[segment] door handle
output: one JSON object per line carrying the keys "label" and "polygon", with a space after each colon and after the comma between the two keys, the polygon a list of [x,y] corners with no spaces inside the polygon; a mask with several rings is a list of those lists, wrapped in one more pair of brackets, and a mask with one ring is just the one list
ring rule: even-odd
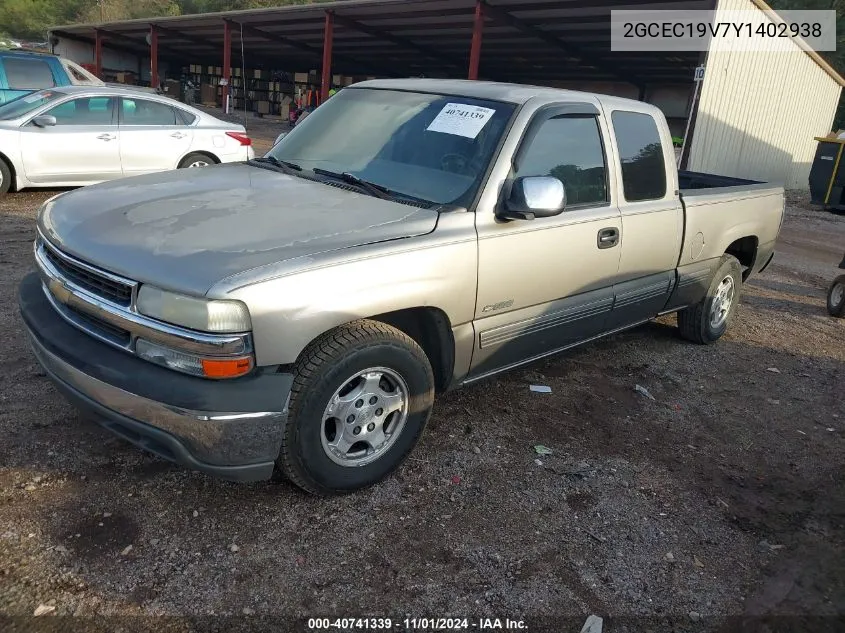
{"label": "door handle", "polygon": [[615,247],[619,242],[619,232],[618,228],[612,227],[610,228],[606,228],[599,230],[597,238],[597,245],[599,249],[605,249]]}
{"label": "door handle", "polygon": [[117,137],[116,136],[108,134],[102,134],[97,136],[97,139],[105,141],[109,141],[113,140]]}
{"label": "door handle", "polygon": [[170,136],[174,138],[179,139],[183,138],[187,135],[180,132],[176,132],[170,135]]}

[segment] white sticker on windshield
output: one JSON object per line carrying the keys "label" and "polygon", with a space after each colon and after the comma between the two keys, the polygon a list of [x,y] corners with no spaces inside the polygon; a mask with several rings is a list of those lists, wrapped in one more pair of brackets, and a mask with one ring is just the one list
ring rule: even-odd
{"label": "white sticker on windshield", "polygon": [[432,131],[461,136],[473,139],[477,136],[495,112],[494,109],[471,105],[456,103],[447,103],[427,128],[428,131]]}

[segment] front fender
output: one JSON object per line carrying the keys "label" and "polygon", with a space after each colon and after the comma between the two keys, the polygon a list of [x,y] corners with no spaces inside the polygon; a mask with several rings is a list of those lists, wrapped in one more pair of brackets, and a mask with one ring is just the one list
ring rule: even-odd
{"label": "front fender", "polygon": [[216,286],[208,293],[208,297],[238,299],[247,304],[251,315],[257,363],[261,365],[293,364],[303,349],[322,333],[354,320],[415,307],[436,307],[446,315],[453,327],[473,321],[477,274],[477,251],[472,214],[462,212],[458,230],[439,230],[429,235],[329,253],[300,262],[300,270],[278,270],[274,277],[238,286],[237,279]]}

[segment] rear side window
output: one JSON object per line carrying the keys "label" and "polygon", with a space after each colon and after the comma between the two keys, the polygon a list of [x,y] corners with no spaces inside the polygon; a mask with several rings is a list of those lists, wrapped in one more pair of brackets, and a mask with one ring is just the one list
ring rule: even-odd
{"label": "rear side window", "polygon": [[661,141],[654,118],[647,114],[623,111],[614,111],[611,116],[620,157],[625,200],[630,202],[637,201],[660,199],[666,195],[666,172]]}
{"label": "rear side window", "polygon": [[176,109],[171,106],[143,99],[135,99],[121,98],[121,124],[128,125],[165,126],[182,125],[181,119],[177,119]]}
{"label": "rear side window", "polygon": [[2,62],[8,82],[9,89],[16,90],[30,90],[54,87],[56,84],[49,64],[42,60],[35,59],[5,58]]}
{"label": "rear side window", "polygon": [[562,181],[566,190],[567,207],[580,205],[605,203],[607,198],[605,161],[601,137],[596,118],[592,116],[562,116],[548,119],[542,125],[519,161],[516,177],[539,176],[553,176]]}
{"label": "rear side window", "polygon": [[193,124],[196,120],[197,116],[179,108],[174,108],[176,112],[178,120],[184,124],[189,125]]}

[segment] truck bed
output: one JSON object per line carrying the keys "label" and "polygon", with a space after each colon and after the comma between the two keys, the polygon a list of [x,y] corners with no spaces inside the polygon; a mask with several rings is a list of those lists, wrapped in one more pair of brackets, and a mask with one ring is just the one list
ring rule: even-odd
{"label": "truck bed", "polygon": [[690,265],[720,257],[735,241],[748,236],[756,240],[755,249],[758,254],[753,268],[758,268],[773,250],[784,210],[784,190],[782,186],[764,182],[689,171],[679,171],[680,196],[684,207],[685,223],[684,242],[678,266]]}
{"label": "truck bed", "polygon": [[743,185],[748,185],[765,184],[761,181],[757,181],[712,174],[708,173],[678,170],[679,186],[680,190],[708,189],[712,188],[733,187]]}

